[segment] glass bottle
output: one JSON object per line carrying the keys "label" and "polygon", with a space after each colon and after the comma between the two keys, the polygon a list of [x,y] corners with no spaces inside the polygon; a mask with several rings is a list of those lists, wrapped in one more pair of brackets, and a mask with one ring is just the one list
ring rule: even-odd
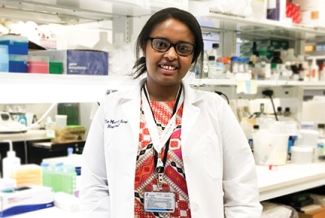
{"label": "glass bottle", "polygon": [[282,64],[283,62],[280,56],[281,55],[280,51],[274,51],[273,58],[272,56],[271,63],[273,63]]}
{"label": "glass bottle", "polygon": [[276,111],[277,115],[278,116],[282,116],[283,115],[282,111],[282,107],[280,106],[278,107],[277,108],[277,113]]}
{"label": "glass bottle", "polygon": [[284,117],[290,117],[291,115],[290,108],[289,107],[285,107],[285,110],[283,114]]}

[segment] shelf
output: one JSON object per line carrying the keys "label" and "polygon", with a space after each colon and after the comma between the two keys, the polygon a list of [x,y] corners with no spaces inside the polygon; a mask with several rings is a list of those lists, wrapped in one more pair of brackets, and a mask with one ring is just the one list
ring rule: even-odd
{"label": "shelf", "polygon": [[[289,81],[277,80],[279,81],[271,80],[256,80],[258,88],[259,87],[269,87],[286,86],[290,86],[301,87],[305,89],[325,89],[325,81]],[[234,79],[193,79],[190,83],[191,85],[196,86],[236,86],[238,81]]]}
{"label": "shelf", "polygon": [[[241,38],[249,40],[260,39],[268,39],[272,38],[275,39],[298,40],[305,40],[308,38],[314,38],[317,36],[325,36],[325,28],[319,27],[312,27],[300,24],[294,24],[290,23],[271,20],[265,18],[261,19],[257,19],[229,14],[224,14],[218,11],[210,10],[208,3],[204,2],[194,1],[189,1],[189,11],[198,17],[202,17],[207,19],[211,19],[218,20],[217,25],[220,24],[215,28],[219,28],[222,30],[227,31],[227,29],[223,29],[222,23],[230,23],[235,25],[236,29],[231,31],[235,31]],[[311,35],[305,36],[304,34],[307,33]]]}
{"label": "shelf", "polygon": [[278,166],[276,170],[269,170],[267,166],[256,166],[258,176],[260,199],[260,201],[263,201],[277,197],[301,191],[313,188],[320,186],[325,185],[325,163],[316,163],[312,164],[287,164],[283,166]]}
{"label": "shelf", "polygon": [[2,18],[26,20],[26,21],[31,20],[40,23],[72,24],[76,24],[93,22],[105,20],[111,20],[113,16],[134,17],[150,15],[152,10],[144,8],[129,1],[114,1],[94,0],[90,1],[82,0],[39,0],[0,0],[0,13]]}
{"label": "shelf", "polygon": [[29,103],[62,103],[85,102],[100,102],[108,90],[112,90],[123,89],[132,85],[135,81],[131,77],[107,76],[77,75],[55,75],[47,74],[7,73],[0,73],[0,104]]}
{"label": "shelf", "polygon": [[0,142],[4,140],[10,140],[14,142],[19,141],[24,141],[39,140],[48,139],[50,138],[46,137],[46,130],[29,130],[25,133],[5,134],[0,134]]}

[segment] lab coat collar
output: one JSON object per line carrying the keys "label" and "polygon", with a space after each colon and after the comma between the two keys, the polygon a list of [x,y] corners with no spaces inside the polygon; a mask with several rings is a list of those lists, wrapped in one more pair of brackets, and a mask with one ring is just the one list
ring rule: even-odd
{"label": "lab coat collar", "polygon": [[[204,100],[202,93],[195,90],[187,83],[183,81],[184,92],[185,94],[183,111],[182,120],[182,143],[185,148],[186,141],[198,118],[200,113],[200,109],[197,105]],[[133,134],[133,138],[135,145],[138,145],[139,130],[140,116],[139,117],[140,111],[140,91],[146,79],[142,79],[135,88],[127,91],[121,95],[122,102],[122,109],[130,123]]]}

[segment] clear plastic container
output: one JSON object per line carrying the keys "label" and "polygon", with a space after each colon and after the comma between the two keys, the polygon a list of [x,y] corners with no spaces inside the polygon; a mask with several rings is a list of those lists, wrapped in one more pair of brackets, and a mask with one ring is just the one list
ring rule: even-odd
{"label": "clear plastic container", "polygon": [[255,66],[254,72],[255,78],[256,79],[260,80],[264,80],[266,75],[266,69],[267,65],[265,64],[270,63],[270,62],[266,55],[267,55],[267,51],[266,50],[263,50],[259,51],[259,56],[256,61]]}

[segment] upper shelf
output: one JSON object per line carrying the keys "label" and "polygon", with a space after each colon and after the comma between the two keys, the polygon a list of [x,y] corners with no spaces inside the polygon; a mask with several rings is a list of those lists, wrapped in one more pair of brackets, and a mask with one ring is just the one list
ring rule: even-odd
{"label": "upper shelf", "polygon": [[131,85],[135,81],[130,77],[99,76],[83,75],[67,75],[37,74],[15,73],[0,73],[0,104],[27,103],[50,103],[89,102],[100,102],[107,92],[109,90],[123,89]]}
{"label": "upper shelf", "polygon": [[30,20],[41,23],[70,24],[96,22],[96,21],[111,20],[115,16],[133,17],[149,15],[151,14],[151,10],[129,2],[123,1],[85,0],[68,0],[70,1],[62,0],[0,0],[0,17],[5,18],[25,20]]}
{"label": "upper shelf", "polygon": [[240,16],[233,15],[229,14],[225,14],[209,9],[207,2],[189,1],[189,11],[193,13],[195,16],[213,19],[220,22],[216,22],[216,29],[220,28],[222,30],[226,31],[229,29],[224,29],[224,23],[233,24],[236,26],[234,30],[239,34],[241,38],[253,40],[256,39],[267,39],[272,38],[276,39],[299,40],[305,40],[321,36],[325,36],[325,28],[317,27],[311,27],[300,24],[295,24],[271,20],[265,19],[267,18],[257,20],[257,19]]}

